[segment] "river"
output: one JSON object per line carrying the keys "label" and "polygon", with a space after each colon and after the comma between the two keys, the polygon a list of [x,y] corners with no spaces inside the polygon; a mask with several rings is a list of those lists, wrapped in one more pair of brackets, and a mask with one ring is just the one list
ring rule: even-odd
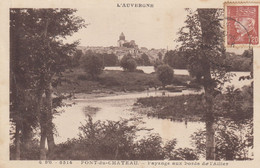
{"label": "river", "polygon": [[[186,124],[183,122],[171,121],[167,119],[150,118],[145,115],[139,114],[133,111],[133,105],[139,97],[157,96],[162,95],[161,91],[151,91],[148,93],[145,91],[143,92],[119,93],[111,95],[106,95],[102,97],[96,97],[91,94],[78,94],[74,100],[68,100],[68,103],[75,102],[75,104],[70,107],[65,107],[59,110],[64,110],[64,112],[57,116],[54,120],[58,134],[56,138],[56,143],[60,143],[64,142],[69,138],[74,138],[78,137],[79,130],[78,129],[80,125],[85,123],[86,113],[91,115],[94,121],[101,120],[103,121],[108,120],[117,121],[121,118],[128,119],[134,117],[141,117],[141,120],[145,122],[142,126],[152,130],[148,132],[143,132],[145,131],[139,133],[140,137],[145,137],[149,133],[158,133],[162,137],[164,142],[171,139],[175,138],[177,139],[177,143],[176,147],[187,147],[192,148],[190,141],[190,136],[195,132],[200,129],[205,129],[205,123],[201,122],[189,122]],[[232,78],[231,83],[225,85],[233,85],[236,87],[240,88],[245,85],[250,84],[250,81],[247,80],[240,82],[237,80],[241,76],[249,75],[249,72],[233,72],[237,75]],[[188,90],[184,90],[183,92],[174,93],[170,92],[166,92],[166,96],[175,96],[185,94],[198,94],[198,92]],[[138,67],[138,69],[142,69],[146,73],[150,73],[154,71],[152,67]],[[175,74],[180,74],[185,75],[189,74],[187,70],[174,70]],[[106,70],[120,70],[120,67],[110,67]]]}
{"label": "river", "polygon": [[[162,137],[164,142],[171,139],[176,138],[179,143],[177,143],[177,147],[191,147],[190,140],[190,135],[199,129],[205,129],[205,124],[201,122],[188,122],[187,125],[183,122],[172,121],[167,119],[162,119],[147,117],[146,115],[138,114],[132,110],[134,104],[137,98],[141,97],[154,96],[162,95],[161,91],[157,91],[155,95],[155,91],[150,91],[149,95],[145,92],[124,93],[116,95],[110,95],[102,97],[95,97],[85,94],[76,95],[80,97],[73,100],[76,104],[70,107],[62,108],[66,111],[54,119],[54,123],[56,124],[57,131],[60,135],[56,139],[56,143],[60,143],[65,141],[69,138],[73,138],[77,136],[79,132],[78,127],[85,123],[86,113],[91,115],[93,117],[93,121],[101,120],[103,121],[108,120],[117,121],[121,118],[128,119],[135,117],[140,117],[144,124],[139,126],[154,130],[148,131],[143,131],[138,134],[141,137],[147,136],[150,133],[158,133]],[[181,93],[174,93],[166,92],[166,96],[171,96],[184,94],[199,93],[192,91],[186,90]],[[88,113],[92,109],[96,109],[98,112]]]}

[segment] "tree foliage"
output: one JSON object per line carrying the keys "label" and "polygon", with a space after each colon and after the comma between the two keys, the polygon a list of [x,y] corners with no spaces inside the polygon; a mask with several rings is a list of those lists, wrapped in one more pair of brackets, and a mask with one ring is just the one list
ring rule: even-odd
{"label": "tree foliage", "polygon": [[173,75],[174,73],[172,68],[168,65],[162,65],[158,66],[158,67],[156,71],[158,79],[162,82],[163,87],[165,87],[165,85],[170,84],[171,84],[173,79]]}
{"label": "tree foliage", "polygon": [[252,71],[253,67],[252,60],[252,52],[248,51],[250,50],[245,50],[242,55],[234,54],[236,53],[231,53],[227,52],[226,55],[226,57],[224,61],[227,67],[227,70],[234,71]]}
{"label": "tree foliage", "polygon": [[90,53],[85,55],[82,61],[83,61],[83,65],[86,72],[87,72],[91,75],[92,79],[96,79],[98,75],[102,72],[104,68],[102,59],[97,55],[94,53]]}
{"label": "tree foliage", "polygon": [[150,61],[149,56],[147,54],[143,53],[140,57],[138,57],[135,59],[138,65],[143,66],[149,66],[151,64]]}
{"label": "tree foliage", "polygon": [[[203,85],[207,87],[211,86],[212,87],[216,86],[216,84],[225,82],[226,68],[224,62],[225,55],[224,38],[224,33],[221,24],[220,20],[223,15],[223,11],[219,9],[199,9],[194,12],[187,8],[188,13],[187,18],[185,22],[186,25],[180,29],[179,34],[179,38],[176,40],[182,43],[179,49],[183,53],[186,58],[188,65],[188,69],[191,75],[197,78],[199,82]],[[211,74],[212,78],[208,76]]]}
{"label": "tree foliage", "polygon": [[165,159],[176,160],[197,160],[198,158],[194,150],[186,148],[181,150],[181,148],[177,149],[175,147],[177,143],[175,139],[163,143],[162,138],[157,134],[150,134],[145,137],[138,139],[137,133],[140,131],[147,131],[149,130],[139,127],[141,122],[138,118],[134,118],[126,120],[122,119],[119,121],[106,121],[102,122],[100,121],[93,122],[92,118],[89,116],[85,124],[80,127],[80,134],[78,139],[69,140],[64,143],[59,145],[55,153],[56,159],[78,159],[87,160],[91,159],[98,160],[100,159],[105,160],[161,160]]}
{"label": "tree foliage", "polygon": [[177,69],[187,69],[187,60],[184,58],[186,58],[182,52],[174,50],[169,50],[171,51],[166,52],[163,62],[171,66],[172,68]]}
{"label": "tree foliage", "polygon": [[224,83],[228,80],[227,71],[223,61],[225,57],[224,36],[224,31],[222,28],[220,20],[223,18],[223,10],[219,9],[197,9],[194,13],[191,9],[186,9],[188,13],[187,17],[185,21],[185,25],[180,29],[179,34],[178,40],[181,44],[179,51],[183,52],[183,53],[188,61],[188,68],[190,75],[196,77],[198,83],[199,83],[204,87],[206,107],[207,107],[205,115],[206,121],[207,142],[206,143],[206,160],[215,160],[215,151],[214,122],[214,117],[212,108],[213,106],[213,100],[216,92],[215,88],[221,89]]}
{"label": "tree foliage", "polygon": [[102,53],[104,54],[100,54],[99,57],[103,57],[101,58],[104,59],[104,66],[117,66],[119,61],[117,56],[116,55],[112,53],[113,54]]}
{"label": "tree foliage", "polygon": [[133,57],[132,58],[131,54],[129,54],[125,55],[122,59],[121,58],[120,65],[124,70],[132,72],[136,70],[137,64]]}
{"label": "tree foliage", "polygon": [[158,67],[158,66],[163,65],[164,65],[163,61],[162,61],[158,59],[156,59],[153,66],[154,66],[154,70],[156,71]]}
{"label": "tree foliage", "polygon": [[[252,120],[247,120],[246,122],[242,123],[238,123],[234,121],[225,119],[222,119],[218,121],[217,120],[215,133],[216,141],[216,160],[251,160],[252,158],[251,151],[252,153],[253,143],[253,124]],[[201,131],[195,132],[192,136],[192,140],[196,148],[196,153],[201,156],[205,157],[206,144],[206,131],[199,130]]]}
{"label": "tree foliage", "polygon": [[[35,125],[30,123],[35,122],[40,125],[41,131],[41,144],[42,150],[43,152],[46,138],[47,137],[49,150],[52,150],[54,145],[53,132],[53,125],[52,120],[53,116],[52,97],[52,89],[53,83],[57,83],[61,76],[61,73],[71,65],[71,56],[75,54],[78,41],[71,44],[64,43],[63,39],[78,31],[80,28],[85,27],[84,21],[80,18],[75,16],[74,14],[77,10],[67,9],[10,9],[10,73],[11,71],[10,84],[11,96],[10,102],[11,120],[16,126],[16,134],[15,139],[17,150],[17,157],[19,154],[19,137],[28,134],[24,131],[19,133],[23,127],[23,123],[28,123],[30,128],[26,129],[27,132],[31,133],[30,129]],[[31,97],[33,107],[23,101],[28,98]],[[20,107],[23,103],[26,107],[27,112]],[[36,120],[31,118],[26,118],[26,116],[35,116]],[[19,97],[22,93],[26,97]]]}

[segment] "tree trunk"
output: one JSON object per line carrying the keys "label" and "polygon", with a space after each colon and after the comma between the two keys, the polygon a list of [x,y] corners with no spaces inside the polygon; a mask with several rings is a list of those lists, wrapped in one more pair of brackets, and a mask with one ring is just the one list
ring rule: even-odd
{"label": "tree trunk", "polygon": [[28,123],[24,122],[23,122],[22,137],[22,147],[24,151],[28,151],[32,140],[32,131],[31,127]]}
{"label": "tree trunk", "polygon": [[46,151],[45,147],[46,137],[46,118],[45,111],[43,105],[43,90],[40,90],[38,94],[37,95],[38,100],[37,107],[38,105],[37,109],[37,113],[39,117],[40,128],[41,132],[40,145],[40,160],[46,160]]}
{"label": "tree trunk", "polygon": [[[202,62],[203,74],[204,79],[203,80],[203,84],[205,92],[206,110],[205,121],[206,119],[206,160],[215,160],[215,140],[214,133],[215,135],[214,125],[213,104],[213,100],[214,84],[211,77],[211,72],[210,64],[209,60],[207,56],[207,48],[205,46],[202,46],[203,56]],[[199,20],[201,24],[202,36],[203,45],[204,44],[210,44],[211,39],[212,35],[211,34],[211,23],[216,20],[215,15],[217,11],[217,9],[198,9]]]}
{"label": "tree trunk", "polygon": [[40,147],[40,160],[46,160],[46,151],[45,147],[46,137],[46,131],[44,127],[46,127],[43,125],[45,124],[41,125],[41,132]]}
{"label": "tree trunk", "polygon": [[215,136],[214,138],[215,131],[213,125],[214,127],[214,119],[212,115],[213,114],[207,114],[210,115],[206,117],[206,160],[215,160]]}
{"label": "tree trunk", "polygon": [[15,160],[20,160],[21,151],[20,148],[20,129],[17,123],[16,125],[15,140]]}
{"label": "tree trunk", "polygon": [[49,156],[50,158],[55,147],[53,131],[53,125],[52,118],[53,120],[52,107],[52,92],[51,79],[48,83],[47,87],[46,88],[46,111],[47,121],[46,130],[47,136],[48,150]]}
{"label": "tree trunk", "polygon": [[204,76],[205,77],[204,82],[205,97],[206,105],[206,113],[205,117],[206,123],[206,160],[215,160],[215,135],[214,124],[213,105],[213,90],[211,82],[212,82],[210,71],[210,69],[206,68],[207,69],[208,69]]}

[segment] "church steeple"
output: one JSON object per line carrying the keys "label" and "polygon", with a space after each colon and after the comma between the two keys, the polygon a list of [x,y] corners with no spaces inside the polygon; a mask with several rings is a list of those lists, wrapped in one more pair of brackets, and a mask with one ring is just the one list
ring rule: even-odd
{"label": "church steeple", "polygon": [[125,40],[125,36],[123,32],[122,32],[119,37],[119,40]]}

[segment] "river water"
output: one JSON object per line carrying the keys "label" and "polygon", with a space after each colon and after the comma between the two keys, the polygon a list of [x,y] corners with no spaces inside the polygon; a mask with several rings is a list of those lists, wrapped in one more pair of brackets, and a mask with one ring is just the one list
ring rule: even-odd
{"label": "river water", "polygon": [[[147,132],[143,131],[138,134],[140,137],[144,137],[151,133],[158,133],[162,137],[164,142],[171,139],[175,138],[177,139],[177,143],[176,147],[187,147],[192,148],[190,141],[190,136],[195,132],[200,129],[205,129],[205,123],[201,122],[189,122],[186,124],[183,122],[171,121],[167,119],[150,118],[145,115],[139,114],[133,111],[133,104],[136,102],[137,98],[144,97],[154,96],[158,96],[162,95],[162,91],[151,91],[147,92],[146,91],[142,92],[138,92],[124,93],[102,96],[104,97],[96,97],[92,95],[84,94],[80,94],[76,95],[76,99],[67,101],[68,103],[75,102],[75,104],[70,107],[65,107],[59,110],[64,110],[64,112],[57,116],[54,120],[58,134],[56,138],[56,143],[61,143],[65,141],[70,138],[77,138],[79,132],[78,128],[85,123],[86,114],[92,115],[93,121],[101,120],[102,121],[108,120],[117,121],[122,118],[127,119],[135,117],[140,117],[143,122],[146,122],[141,126],[152,130]],[[231,85],[236,85],[234,86],[240,88],[244,85],[250,84],[250,81],[238,82],[239,76],[249,75],[249,72],[234,72],[237,74],[232,79]],[[170,92],[166,92],[166,96],[175,96],[185,94],[198,94],[198,92],[188,90],[184,90],[183,92],[174,93]],[[149,73],[153,72],[153,67],[138,67],[138,69],[142,69],[145,73]],[[187,70],[174,70],[175,74],[180,74],[185,75],[189,74]],[[119,70],[119,67],[110,67],[105,69],[114,70]]]}

